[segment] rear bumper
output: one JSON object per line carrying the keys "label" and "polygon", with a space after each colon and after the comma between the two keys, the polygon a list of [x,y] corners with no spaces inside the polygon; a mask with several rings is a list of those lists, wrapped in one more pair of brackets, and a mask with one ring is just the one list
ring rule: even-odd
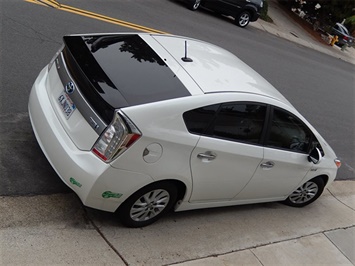
{"label": "rear bumper", "polygon": [[352,40],[348,40],[341,38],[340,38],[338,42],[338,43],[342,45],[353,46],[354,44]]}
{"label": "rear bumper", "polygon": [[[120,169],[116,169],[105,163],[98,158],[90,151],[83,151],[78,149],[74,144],[63,128],[56,115],[51,105],[46,89],[46,83],[48,72],[46,66],[40,73],[33,86],[30,95],[28,109],[32,127],[38,142],[42,150],[50,163],[65,184],[75,192],[86,206],[106,211],[115,211],[122,202],[137,189],[153,181],[149,176]],[[112,195],[107,197],[108,194]],[[112,192],[111,194],[106,192]]]}

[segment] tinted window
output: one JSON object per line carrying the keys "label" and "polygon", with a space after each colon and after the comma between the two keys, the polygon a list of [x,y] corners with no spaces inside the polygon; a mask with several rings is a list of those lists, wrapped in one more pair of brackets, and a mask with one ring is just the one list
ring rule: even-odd
{"label": "tinted window", "polygon": [[214,105],[203,107],[186,112],[183,116],[188,131],[192,133],[203,134],[207,128],[210,124],[213,118],[214,118],[219,106],[219,104],[215,105]]}
{"label": "tinted window", "polygon": [[94,92],[90,87],[84,86],[80,88],[85,96],[88,94],[92,94],[89,100],[98,96],[98,95],[114,108],[119,108],[164,100],[177,98],[191,95],[185,87],[165,63],[145,41],[136,35],[97,35],[93,36],[65,36],[66,52],[70,55],[65,57],[69,66],[77,64],[76,69],[69,68],[72,71],[82,73],[88,78],[94,89]]}
{"label": "tinted window", "polygon": [[210,132],[212,136],[227,139],[251,143],[259,143],[265,119],[266,110],[266,106],[264,105],[249,103],[240,103],[236,104],[223,104],[218,113],[217,117],[214,122],[211,128]]}
{"label": "tinted window", "polygon": [[267,141],[267,146],[280,148],[298,152],[308,152],[312,139],[312,134],[306,125],[297,118],[288,112],[277,109],[274,109],[273,117],[269,137]]}

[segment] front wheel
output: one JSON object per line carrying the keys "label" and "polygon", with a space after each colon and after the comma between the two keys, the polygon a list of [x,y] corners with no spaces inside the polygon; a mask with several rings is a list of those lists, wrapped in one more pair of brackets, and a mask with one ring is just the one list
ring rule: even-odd
{"label": "front wheel", "polygon": [[293,192],[289,196],[284,202],[287,205],[294,207],[302,207],[307,205],[315,201],[322,193],[325,185],[323,179],[319,177],[318,177],[308,181],[298,188]]}
{"label": "front wheel", "polygon": [[235,17],[235,22],[238,26],[243,28],[247,26],[249,23],[251,18],[251,14],[249,12],[245,11],[242,12],[238,15]]}
{"label": "front wheel", "polygon": [[187,5],[190,10],[194,11],[198,9],[201,3],[201,0],[191,0]]}
{"label": "front wheel", "polygon": [[145,187],[141,189],[135,193],[124,202],[119,209],[118,212],[121,221],[125,226],[132,227],[141,227],[146,226],[153,223],[161,217],[165,213],[170,210],[173,205],[176,201],[177,197],[177,188],[172,183],[166,182],[162,182],[160,183],[154,183]]}

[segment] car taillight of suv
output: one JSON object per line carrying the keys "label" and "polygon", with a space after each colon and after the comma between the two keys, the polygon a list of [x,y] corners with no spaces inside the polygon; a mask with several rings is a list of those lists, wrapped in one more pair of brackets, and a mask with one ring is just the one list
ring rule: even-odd
{"label": "car taillight of suv", "polygon": [[116,112],[112,121],[102,133],[92,148],[92,152],[105,162],[110,162],[116,158],[131,146],[135,142],[141,137],[141,134],[137,127],[126,117],[118,112]]}

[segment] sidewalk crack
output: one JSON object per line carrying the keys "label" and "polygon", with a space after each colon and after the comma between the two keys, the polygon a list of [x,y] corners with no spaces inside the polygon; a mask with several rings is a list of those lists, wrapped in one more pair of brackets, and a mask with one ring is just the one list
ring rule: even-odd
{"label": "sidewalk crack", "polygon": [[96,231],[102,238],[107,244],[116,254],[116,255],[120,257],[120,258],[124,263],[127,266],[129,266],[129,264],[127,261],[120,253],[110,242],[101,231],[100,229],[90,217],[85,207],[83,206],[82,206],[84,213],[84,214],[86,217],[87,221],[91,222],[90,223]]}
{"label": "sidewalk crack", "polygon": [[253,249],[249,249],[249,250],[253,255],[259,262],[262,266],[264,266],[264,264],[262,262],[252,250]]}
{"label": "sidewalk crack", "polygon": [[315,232],[310,234],[303,235],[280,240],[268,242],[268,243],[252,245],[253,246],[238,249],[225,252],[222,253],[209,255],[191,259],[183,260],[184,261],[175,262],[167,264],[163,264],[163,266],[170,266],[179,264],[192,261],[197,261],[203,259],[211,258],[214,257],[218,257],[234,253],[248,250],[257,258],[259,262],[263,265],[256,255],[254,253],[251,249],[256,249],[258,248],[272,245],[301,239],[307,237],[314,236],[320,234],[326,235],[324,233],[328,232],[341,229],[346,229],[354,227],[354,225],[350,225],[352,226],[333,228],[328,230],[324,230],[319,232]]}

